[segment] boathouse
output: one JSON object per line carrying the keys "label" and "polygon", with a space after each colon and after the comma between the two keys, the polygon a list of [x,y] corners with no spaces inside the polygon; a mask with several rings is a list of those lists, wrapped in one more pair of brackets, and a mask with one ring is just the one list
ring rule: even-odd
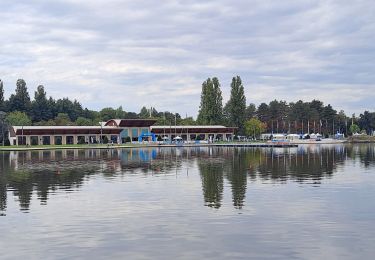
{"label": "boathouse", "polygon": [[11,145],[52,145],[89,144],[102,143],[106,141],[119,144],[124,143],[128,140],[135,142],[144,141],[142,140],[154,141],[166,138],[172,140],[178,137],[185,141],[198,140],[232,140],[234,134],[235,128],[222,126],[154,126],[157,120],[151,119],[112,119],[106,122],[102,122],[96,126],[11,126],[9,130],[9,140]]}

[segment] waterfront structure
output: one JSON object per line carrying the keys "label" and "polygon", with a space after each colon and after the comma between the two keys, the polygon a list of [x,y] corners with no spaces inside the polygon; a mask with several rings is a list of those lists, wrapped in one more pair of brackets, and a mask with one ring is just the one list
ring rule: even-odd
{"label": "waterfront structure", "polygon": [[11,126],[9,132],[9,140],[11,145],[62,145],[73,144],[96,143],[103,143],[105,141],[112,143],[124,143],[128,136],[131,141],[138,141],[139,136],[143,134],[148,134],[151,132],[150,127],[157,121],[150,119],[113,119],[96,126]]}
{"label": "waterfront structure", "polygon": [[173,140],[178,137],[183,138],[181,139],[185,141],[198,140],[221,140],[226,141],[233,140],[234,135],[235,127],[228,127],[217,125],[198,125],[190,126],[181,125],[177,126],[151,126],[151,131],[157,135],[157,136],[161,136],[166,139]]}
{"label": "waterfront structure", "polygon": [[157,121],[153,119],[112,119],[97,126],[11,126],[9,130],[9,140],[11,145],[57,145],[102,143],[106,142],[120,144],[129,141],[136,142],[145,141],[156,141],[157,139],[167,138],[170,140],[179,137],[186,141],[197,140],[232,140],[235,128],[220,126],[153,126]]}

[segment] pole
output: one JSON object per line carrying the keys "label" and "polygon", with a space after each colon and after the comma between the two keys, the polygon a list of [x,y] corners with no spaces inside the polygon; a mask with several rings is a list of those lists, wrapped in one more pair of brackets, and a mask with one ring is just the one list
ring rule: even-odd
{"label": "pole", "polygon": [[101,131],[100,140],[100,144],[102,144],[102,134],[103,136],[102,129],[102,123],[100,123],[101,127]]}
{"label": "pole", "polygon": [[[5,144],[4,131],[4,121],[6,113],[2,111],[0,111],[1,124],[2,132],[2,146],[6,145]],[[1,83],[1,79],[0,81]]]}
{"label": "pole", "polygon": [[310,124],[308,119],[308,126],[307,124],[308,131],[307,129],[307,134],[310,134]]}

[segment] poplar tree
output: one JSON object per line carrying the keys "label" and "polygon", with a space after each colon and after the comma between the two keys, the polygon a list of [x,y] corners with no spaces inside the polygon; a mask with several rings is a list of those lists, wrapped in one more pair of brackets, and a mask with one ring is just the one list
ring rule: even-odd
{"label": "poplar tree", "polygon": [[235,76],[237,77],[233,77],[231,84],[231,93],[230,98],[225,107],[228,125],[238,127],[238,133],[243,135],[244,131],[244,124],[246,117],[246,98],[244,92],[244,88],[240,76]]}
{"label": "poplar tree", "polygon": [[222,98],[222,94],[219,81],[215,76],[213,79],[209,78],[203,82],[202,86],[201,99],[200,107],[197,121],[201,124],[211,125],[218,124],[223,124],[223,111]]}

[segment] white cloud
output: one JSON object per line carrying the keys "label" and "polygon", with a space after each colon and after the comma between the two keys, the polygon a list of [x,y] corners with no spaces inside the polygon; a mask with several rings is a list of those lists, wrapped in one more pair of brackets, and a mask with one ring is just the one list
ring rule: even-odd
{"label": "white cloud", "polygon": [[348,113],[374,109],[372,101],[375,77],[373,71],[375,28],[375,5],[369,0],[344,2],[336,0],[326,1],[236,1],[236,5],[231,1],[173,1],[161,2],[139,1],[91,1],[86,3],[79,1],[10,1],[4,0],[0,33],[0,70],[7,96],[14,92],[16,78],[23,78],[27,81],[31,95],[38,84],[44,84],[48,93],[57,98],[63,96],[79,99],[84,105],[96,110],[106,106],[122,106],[129,111],[138,111],[142,105],[153,106],[160,110],[172,110],[182,114],[197,115],[201,83],[208,77],[217,76],[221,81],[224,98],[228,99],[230,81],[233,76],[240,75],[246,88],[248,102],[258,103],[275,99],[297,100],[319,98],[326,103],[330,103],[338,110],[345,109]]}

